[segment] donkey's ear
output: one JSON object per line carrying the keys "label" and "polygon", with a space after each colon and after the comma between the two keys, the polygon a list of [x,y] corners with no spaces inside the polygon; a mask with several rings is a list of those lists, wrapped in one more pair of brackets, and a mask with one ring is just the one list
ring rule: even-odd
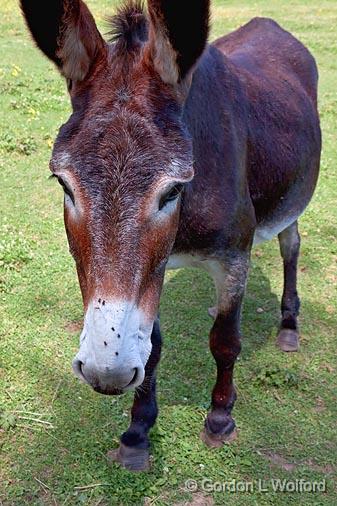
{"label": "donkey's ear", "polygon": [[92,62],[100,51],[104,49],[105,44],[97,28],[94,20],[86,5],[80,0],[20,0],[22,10],[31,33],[37,45],[59,68],[62,74],[68,79],[76,81],[81,81],[87,76]]}
{"label": "donkey's ear", "polygon": [[210,0],[148,0],[148,6],[150,18],[150,47],[154,66],[164,82],[174,85],[184,80],[190,73],[204,50],[209,32]]}

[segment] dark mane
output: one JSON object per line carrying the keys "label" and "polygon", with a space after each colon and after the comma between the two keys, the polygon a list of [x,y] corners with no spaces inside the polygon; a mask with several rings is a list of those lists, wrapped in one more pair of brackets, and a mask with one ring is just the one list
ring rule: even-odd
{"label": "dark mane", "polygon": [[114,42],[128,49],[129,49],[142,43],[147,40],[148,34],[148,20],[145,12],[143,0],[127,0],[122,6],[118,8],[117,13],[109,19],[110,29],[107,35],[109,36],[109,42]]}

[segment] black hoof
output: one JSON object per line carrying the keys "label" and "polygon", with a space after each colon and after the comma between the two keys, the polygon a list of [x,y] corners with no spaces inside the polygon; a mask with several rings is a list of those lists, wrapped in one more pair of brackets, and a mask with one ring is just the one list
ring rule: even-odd
{"label": "black hoof", "polygon": [[294,352],[298,351],[299,347],[299,334],[296,330],[288,329],[281,329],[278,335],[277,340],[277,344],[280,349],[285,352]]}
{"label": "black hoof", "polygon": [[136,472],[147,471],[150,469],[149,449],[132,448],[121,443],[118,449],[112,450],[108,452],[107,457],[110,462],[118,462],[121,466],[130,471]]}
{"label": "black hoof", "polygon": [[222,447],[225,443],[228,443],[236,439],[238,434],[237,435],[237,431],[234,427],[234,430],[229,434],[217,435],[209,433],[205,428],[200,434],[200,437],[203,442],[210,448],[218,448]]}
{"label": "black hoof", "polygon": [[213,448],[217,448],[222,447],[224,443],[232,441],[237,438],[237,433],[235,423],[233,419],[230,415],[227,415],[227,419],[220,415],[215,412],[211,412],[208,416],[205,422],[205,426],[203,431],[201,432],[200,436],[203,442],[208,446]]}

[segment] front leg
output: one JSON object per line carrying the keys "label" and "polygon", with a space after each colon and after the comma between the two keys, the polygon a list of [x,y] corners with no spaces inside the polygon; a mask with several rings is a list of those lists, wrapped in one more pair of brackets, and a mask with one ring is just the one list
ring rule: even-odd
{"label": "front leg", "polygon": [[215,280],[218,296],[218,312],[210,334],[210,348],[217,365],[217,379],[212,394],[212,407],[206,419],[204,430],[201,435],[202,439],[209,447],[220,447],[225,441],[235,438],[235,423],[232,417],[231,413],[236,397],[235,389],[233,383],[233,372],[235,361],[241,350],[240,337],[240,324],[241,306],[247,279],[249,260],[249,253],[240,253],[233,256],[227,261],[218,264],[214,262],[209,271]]}
{"label": "front leg", "polygon": [[160,359],[162,337],[161,339],[159,319],[155,321],[151,337],[152,347],[151,354],[145,368],[145,378],[143,383],[140,387],[136,389],[133,406],[131,412],[131,423],[127,431],[122,434],[119,449],[108,452],[108,459],[119,462],[122,466],[131,471],[144,471],[149,469],[149,450],[150,444],[148,435],[149,431],[155,423],[158,412],[156,397],[156,367]]}

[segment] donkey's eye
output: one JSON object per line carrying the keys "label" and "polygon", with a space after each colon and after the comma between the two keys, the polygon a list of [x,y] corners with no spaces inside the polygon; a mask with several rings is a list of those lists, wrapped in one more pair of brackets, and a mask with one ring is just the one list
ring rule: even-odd
{"label": "donkey's eye", "polygon": [[64,191],[65,195],[69,196],[69,197],[74,205],[75,205],[75,201],[73,193],[69,187],[61,177],[57,177],[57,179],[59,183],[62,187]]}
{"label": "donkey's eye", "polygon": [[177,199],[182,192],[184,186],[182,183],[178,183],[169,190],[169,192],[162,196],[159,203],[159,210],[163,209],[164,206],[168,203]]}

